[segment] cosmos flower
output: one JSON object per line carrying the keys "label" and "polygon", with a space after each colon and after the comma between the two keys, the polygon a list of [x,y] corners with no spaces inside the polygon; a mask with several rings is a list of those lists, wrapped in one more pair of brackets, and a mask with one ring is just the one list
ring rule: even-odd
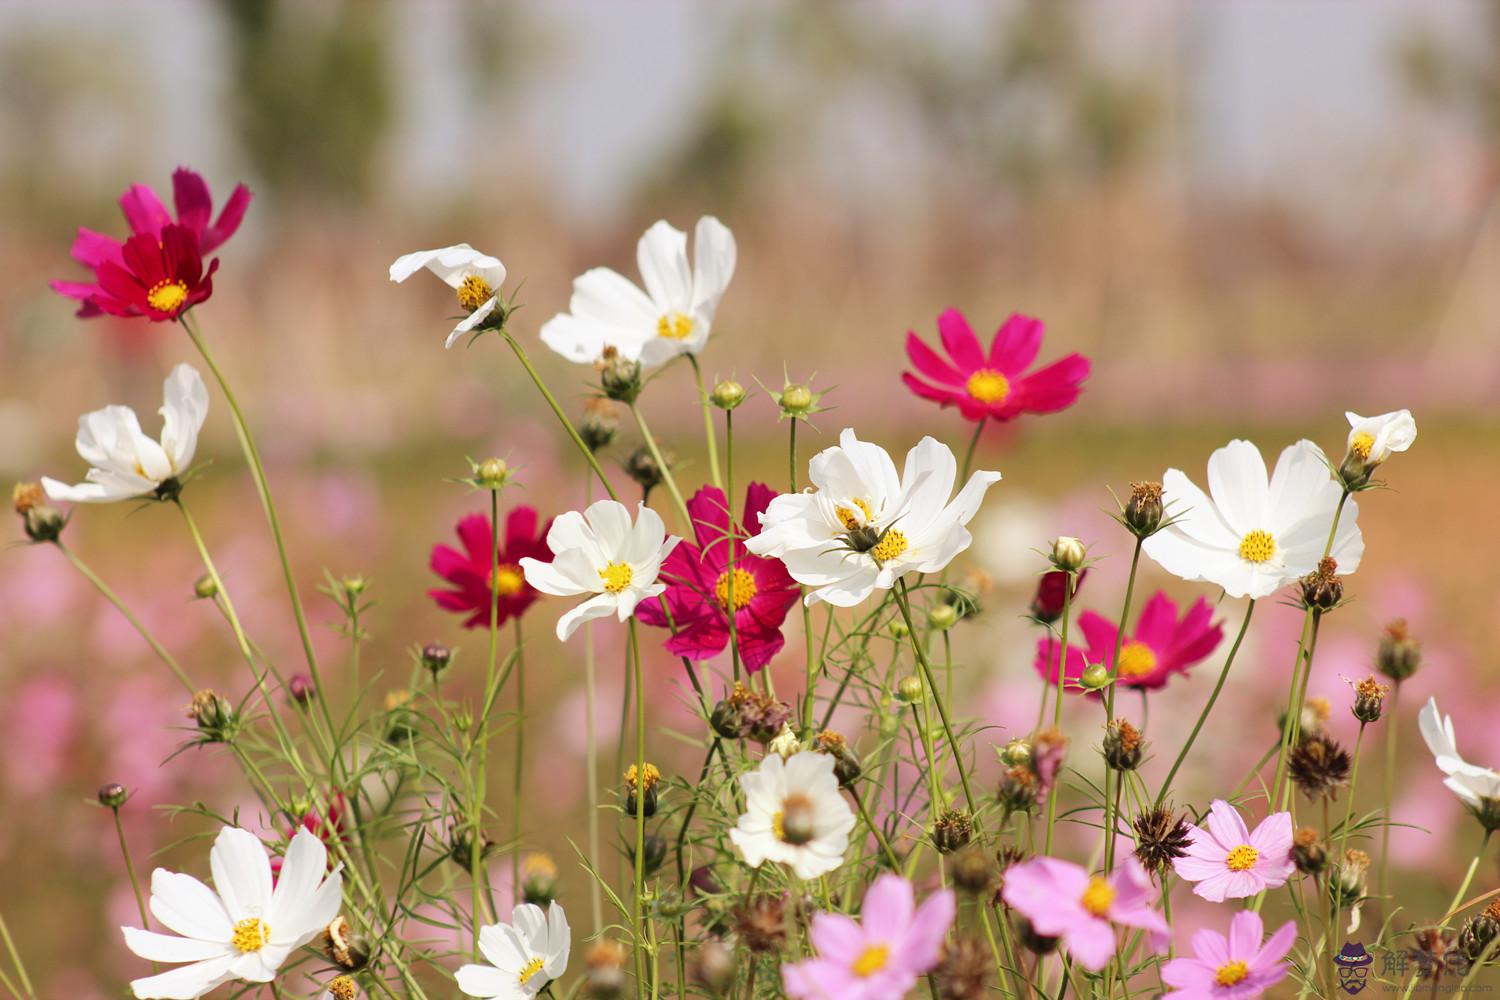
{"label": "cosmos flower", "polygon": [[546,911],[536,905],[524,903],[513,908],[511,923],[485,926],[480,929],[479,946],[487,964],[465,964],[456,972],[458,988],[467,995],[492,1000],[529,1000],[566,971],[571,943],[571,931],[562,906],[553,901]]}
{"label": "cosmos flower", "polygon": [[1081,392],[1081,383],[1090,375],[1090,361],[1076,353],[1028,374],[1026,370],[1034,361],[1042,342],[1044,325],[1039,319],[1013,313],[996,332],[986,353],[962,312],[949,308],[938,317],[938,327],[947,360],[928,347],[914,332],[907,332],[906,350],[911,363],[927,381],[911,373],[903,373],[902,380],[916,396],[938,402],[942,407],[957,406],[965,420],[1009,421],[1025,413],[1052,413],[1074,404]]}
{"label": "cosmos flower", "polygon": [[[392,282],[401,283],[424,267],[455,290],[459,305],[468,315],[453,328],[445,342],[445,348],[449,348],[464,334],[480,327],[501,305],[498,293],[506,278],[506,270],[501,260],[474,250],[467,242],[439,249],[418,251],[401,256],[390,266],[389,275]],[[499,318],[503,321],[503,308]]]}
{"label": "cosmos flower", "polygon": [[1156,893],[1144,869],[1132,856],[1125,859],[1111,875],[1092,875],[1080,866],[1051,857],[1039,857],[1007,869],[1002,894],[1005,903],[1025,917],[1039,935],[1058,938],[1076,962],[1090,971],[1100,971],[1116,953],[1115,925],[1145,930],[1153,950],[1164,951],[1169,937],[1168,924],[1154,908]]}
{"label": "cosmos flower", "polygon": [[[430,559],[430,569],[446,581],[451,589],[434,588],[427,593],[441,608],[466,615],[465,628],[489,628],[492,601],[491,578],[494,567],[494,539],[488,515],[473,514],[460,519],[456,530],[464,551],[440,544],[433,546]],[[494,574],[494,588],[498,593],[498,625],[522,615],[540,595],[527,581],[519,560],[529,556],[545,563],[551,557],[544,540],[552,522],[538,529],[538,515],[536,509],[522,505],[511,510],[505,520],[505,536],[499,552],[499,569]]]}
{"label": "cosmos flower", "polygon": [[1297,938],[1296,923],[1290,920],[1263,943],[1264,927],[1260,914],[1244,909],[1231,918],[1228,937],[1209,929],[1200,929],[1192,937],[1193,957],[1176,958],[1164,964],[1162,974],[1164,981],[1175,989],[1165,995],[1164,1000],[1251,1000],[1281,981],[1288,974],[1288,965],[1284,960]]}
{"label": "cosmos flower", "polygon": [[208,395],[198,371],[186,364],[177,365],[164,382],[163,428],[159,442],[146,437],[132,408],[116,405],[81,415],[75,445],[80,456],[91,465],[84,483],[72,486],[44,477],[41,482],[51,499],[80,503],[110,502],[133,497],[152,497],[173,489],[177,478],[187,471],[195,454],[198,435],[207,415]]}
{"label": "cosmos flower", "polygon": [[210,852],[214,889],[192,877],[158,868],[152,874],[150,909],[158,921],[177,936],[123,926],[125,945],[138,957],[155,962],[189,964],[130,983],[135,997],[168,1000],[192,1000],[232,980],[256,983],[272,982],[288,956],[317,936],[337,915],[341,902],[341,876],[338,870],[328,873],[326,849],[318,837],[303,828],[292,838],[274,888],[270,860],[260,839],[246,830],[224,827]]}
{"label": "cosmos flower", "polygon": [[1191,839],[1185,855],[1176,859],[1172,864],[1179,877],[1194,884],[1193,893],[1212,902],[1248,897],[1285,884],[1296,868],[1292,859],[1293,831],[1290,812],[1280,812],[1269,815],[1253,832],[1248,830],[1237,810],[1222,798],[1211,804],[1205,827],[1189,826]]}
{"label": "cosmos flower", "polygon": [[[1260,599],[1318,569],[1339,506],[1341,489],[1331,476],[1325,456],[1311,441],[1300,441],[1284,450],[1270,479],[1258,448],[1246,441],[1236,439],[1213,453],[1208,462],[1208,483],[1212,500],[1178,469],[1169,469],[1163,478],[1165,510],[1174,521],[1143,542],[1144,551],[1168,571],[1184,579],[1217,584],[1231,597]],[[1358,507],[1351,498],[1344,506],[1331,552],[1340,573],[1347,575],[1357,570],[1364,546],[1357,522]]]}
{"label": "cosmos flower", "polygon": [[570,361],[593,364],[611,346],[623,358],[651,368],[681,354],[700,354],[708,339],[717,308],[735,269],[737,250],[732,232],[715,218],[706,215],[698,221],[695,232],[693,265],[689,266],[686,234],[661,220],[648,229],[638,242],[637,261],[645,292],[611,268],[593,268],[575,279],[568,313],[559,314],[543,325],[539,335],[546,345]]}
{"label": "cosmos flower", "polygon": [[1366,469],[1373,469],[1387,460],[1393,453],[1406,451],[1417,437],[1417,429],[1410,410],[1403,409],[1371,417],[1363,417],[1351,411],[1344,414],[1351,425],[1346,444],[1346,462],[1355,459]]}
{"label": "cosmos flower", "polygon": [[745,811],[728,835],[749,866],[756,868],[768,860],[789,865],[800,879],[814,879],[841,866],[855,820],[853,811],[840,794],[834,756],[805,750],[784,759],[777,753],[767,753],[757,769],[739,776],[745,796]]}
{"label": "cosmos flower", "polygon": [[842,1000],[884,1000],[907,995],[920,977],[934,967],[941,957],[944,938],[954,919],[957,905],[952,890],[940,889],[916,907],[912,885],[897,874],[887,873],[876,878],[864,895],[859,921],[837,913],[820,912],[813,916],[809,933],[818,957],[782,966],[782,981],[787,994],[795,1000],[819,1000],[836,997]]}
{"label": "cosmos flower", "polygon": [[812,457],[808,471],[814,490],[775,497],[761,517],[761,532],[745,543],[752,554],[781,558],[793,578],[810,588],[806,603],[825,601],[838,607],[851,607],[868,598],[875,589],[890,589],[904,573],[938,573],[973,542],[967,527],[991,485],[1001,479],[1000,472],[976,471],[955,498],[950,500],[958,466],[951,450],[931,437],[925,437],[908,453],[903,473],[899,477],[889,454],[879,446],[858,440],[851,428],[842,432],[839,445]]}
{"label": "cosmos flower", "polygon": [[218,259],[211,261],[205,271],[196,236],[185,227],[173,224],[163,228],[159,237],[143,234],[130,237],[122,246],[120,262],[104,261],[96,270],[97,289],[89,294],[88,303],[102,312],[121,317],[144,317],[154,322],[174,321],[193,306],[208,299],[212,293],[212,276],[218,265]]}
{"label": "cosmos flower", "polygon": [[657,580],[662,561],[682,539],[667,536],[660,516],[642,502],[638,507],[638,516],[633,525],[627,507],[614,500],[600,500],[583,512],[568,512],[554,519],[545,539],[554,559],[549,563],[528,556],[519,560],[527,583],[539,591],[556,596],[596,595],[561,616],[556,635],[565,642],[583,622],[615,614],[622,623],[633,615],[639,602],[660,595],[666,586]]}
{"label": "cosmos flower", "polygon": [[[779,561],[748,554],[737,526],[730,542],[729,509],[722,490],[704,486],[686,504],[694,526],[697,545],[687,541],[675,548],[662,564],[661,576],[667,583],[665,598],[677,631],[665,644],[670,653],[701,661],[720,653],[728,643],[728,610],[731,599],[730,554],[733,545],[733,600],[736,640],[747,671],[757,672],[783,647],[782,622],[800,595],[800,589]],[[745,496],[745,520],[757,524],[760,516],[777,493],[761,483],[750,483]],[[658,602],[644,602],[636,613],[643,623],[662,628],[669,623]]]}
{"label": "cosmos flower", "polygon": [[1419,724],[1422,735],[1438,767],[1446,776],[1444,783],[1466,806],[1484,821],[1500,818],[1500,774],[1493,769],[1470,764],[1458,753],[1452,718],[1440,713],[1434,698],[1430,697],[1419,714]]}
{"label": "cosmos flower", "polygon": [[[1216,649],[1223,636],[1222,623],[1212,623],[1212,606],[1200,597],[1179,621],[1176,604],[1162,592],[1157,593],[1143,606],[1134,631],[1121,643],[1118,673],[1113,660],[1117,629],[1109,620],[1090,610],[1079,616],[1077,625],[1086,642],[1085,650],[1070,644],[1064,676],[1066,691],[1081,692],[1076,682],[1088,664],[1103,663],[1115,676],[1119,685],[1155,690],[1164,686],[1173,674],[1184,674]],[[1050,634],[1039,640],[1034,667],[1049,684],[1056,684],[1059,644]]]}

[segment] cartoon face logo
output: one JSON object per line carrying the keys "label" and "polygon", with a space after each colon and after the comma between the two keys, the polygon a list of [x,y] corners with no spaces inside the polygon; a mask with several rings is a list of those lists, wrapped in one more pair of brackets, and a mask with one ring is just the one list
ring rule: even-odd
{"label": "cartoon face logo", "polygon": [[1333,960],[1338,969],[1338,979],[1340,988],[1349,995],[1356,995],[1366,989],[1368,977],[1373,960],[1360,942],[1347,942]]}

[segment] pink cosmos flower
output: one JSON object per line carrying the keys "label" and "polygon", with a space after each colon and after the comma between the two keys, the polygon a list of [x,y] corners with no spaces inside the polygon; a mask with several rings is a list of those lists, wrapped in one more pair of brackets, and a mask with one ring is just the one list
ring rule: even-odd
{"label": "pink cosmos flower", "polygon": [[819,957],[781,967],[784,991],[795,1000],[885,1000],[906,995],[920,977],[934,967],[940,958],[944,938],[955,917],[954,892],[945,889],[932,894],[915,910],[912,885],[898,875],[887,873],[876,879],[863,897],[860,921],[836,913],[820,912],[814,915],[809,933]]}
{"label": "pink cosmos flower", "polygon": [[1291,857],[1293,830],[1290,812],[1272,813],[1251,833],[1235,808],[1221,798],[1211,804],[1206,829],[1190,825],[1191,840],[1185,856],[1174,860],[1174,868],[1179,877],[1195,883],[1193,893],[1212,902],[1221,902],[1229,898],[1245,898],[1286,883],[1295,867]]}
{"label": "pink cosmos flower", "polygon": [[1251,1000],[1281,981],[1289,971],[1284,959],[1298,937],[1295,922],[1284,923],[1263,945],[1264,927],[1260,914],[1247,910],[1236,913],[1231,920],[1228,937],[1208,929],[1198,930],[1191,939],[1195,957],[1174,959],[1163,966],[1162,975],[1165,982],[1177,989],[1165,994],[1164,1000]]}
{"label": "pink cosmos flower", "polygon": [[1078,964],[1091,971],[1101,971],[1109,962],[1116,950],[1115,925],[1147,931],[1152,949],[1164,952],[1169,938],[1169,928],[1164,918],[1154,908],[1157,896],[1146,872],[1132,856],[1128,858],[1110,875],[1093,875],[1078,865],[1050,857],[1039,857],[1008,869],[1002,895],[1005,903],[1025,917],[1039,935],[1061,939],[1065,948]]}
{"label": "pink cosmos flower", "polygon": [[942,358],[909,330],[906,347],[910,362],[927,381],[909,372],[902,375],[903,382],[915,395],[948,406],[957,405],[965,420],[1009,421],[1023,413],[1048,413],[1062,410],[1075,403],[1091,368],[1089,360],[1076,353],[1026,375],[1040,348],[1045,325],[1038,319],[1013,313],[997,331],[986,354],[963,314],[955,309],[947,309],[938,318],[939,333],[949,360]]}
{"label": "pink cosmos flower", "polygon": [[[684,541],[662,563],[661,578],[668,583],[664,596],[678,632],[665,643],[671,653],[697,661],[719,654],[728,643],[728,608],[730,600],[730,515],[723,491],[706,485],[686,503],[695,528],[695,544]],[[785,643],[780,629],[788,611],[800,598],[800,589],[779,560],[751,555],[743,544],[743,531],[736,527],[732,544],[734,548],[733,599],[737,643],[747,671],[756,672],[766,665]],[[750,483],[745,496],[745,522],[755,526],[776,492],[763,484]],[[668,622],[658,601],[647,601],[637,607],[636,616],[647,625],[666,628]]]}
{"label": "pink cosmos flower", "polygon": [[[439,606],[447,610],[470,615],[463,624],[467,628],[489,628],[492,601],[491,578],[494,569],[494,540],[488,515],[472,514],[463,518],[457,525],[457,533],[465,551],[460,552],[446,545],[434,545],[430,559],[430,569],[446,581],[452,589],[433,588],[428,593]],[[526,580],[519,563],[524,556],[550,563],[553,555],[544,541],[552,522],[538,527],[538,513],[534,508],[522,505],[507,514],[504,539],[500,548],[498,571],[494,572],[493,586],[498,592],[498,624],[502,625],[511,618],[523,614],[540,595]]]}
{"label": "pink cosmos flower", "polygon": [[[1174,673],[1186,674],[1190,668],[1211,654],[1223,639],[1223,623],[1211,623],[1212,607],[1205,598],[1199,598],[1179,621],[1175,602],[1159,591],[1143,607],[1134,630],[1121,644],[1117,682],[1123,686],[1160,690]],[[1117,628],[1109,619],[1088,610],[1078,617],[1078,628],[1085,640],[1086,650],[1070,644],[1064,676],[1064,689],[1077,694],[1082,690],[1075,684],[1088,664],[1103,663],[1112,670]],[[1037,673],[1050,684],[1056,684],[1059,645],[1051,635],[1039,639],[1034,665]]]}

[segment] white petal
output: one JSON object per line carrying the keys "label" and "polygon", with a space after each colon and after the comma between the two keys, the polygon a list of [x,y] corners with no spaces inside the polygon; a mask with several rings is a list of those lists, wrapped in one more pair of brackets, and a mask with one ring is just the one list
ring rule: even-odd
{"label": "white petal", "polygon": [[455,975],[457,985],[461,991],[467,995],[486,999],[523,996],[516,985],[516,974],[503,972],[490,966],[478,964],[466,964],[458,969]]}
{"label": "white petal", "polygon": [[149,493],[152,488],[140,490],[122,486],[117,478],[112,478],[109,483],[91,482],[74,485],[69,485],[48,477],[43,477],[41,483],[49,497],[54,500],[75,503],[97,503],[112,502]]}
{"label": "white petal", "polygon": [[227,955],[221,958],[212,959],[180,967],[154,976],[133,980],[130,985],[134,994],[140,1000],[193,1000],[216,988],[232,978],[230,970],[234,957]]}
{"label": "white petal", "polygon": [[272,891],[271,870],[266,850],[257,836],[241,828],[224,827],[209,854],[215,889],[222,900],[231,920],[236,921],[251,916],[259,917],[267,913]]}
{"label": "white petal", "polygon": [[[905,519],[919,528],[938,516],[950,499],[957,472],[957,462],[951,450],[930,436],[925,436],[908,452],[902,475],[903,495],[901,504]],[[914,528],[911,524],[904,524],[903,529],[910,535]]]}
{"label": "white petal", "polygon": [[[600,552],[611,562],[618,561],[632,529],[631,513],[622,503],[612,500],[600,500],[590,505],[584,512],[584,517],[598,541]],[[643,516],[646,509],[642,506]]]}
{"label": "white petal", "polygon": [[233,953],[231,945],[226,940],[212,941],[157,933],[132,927],[122,927],[125,944],[134,955],[147,960],[173,963],[196,962]]}
{"label": "white petal", "polygon": [[150,910],[164,926],[184,936],[229,941],[233,923],[218,896],[206,885],[194,877],[158,868],[152,873]]}
{"label": "white petal", "polygon": [[543,343],[557,354],[574,363],[591,364],[600,359],[606,347],[614,347],[625,360],[639,361],[645,337],[639,330],[563,313],[554,317],[542,326],[539,336]]}
{"label": "white petal", "polygon": [[692,312],[692,287],[693,277],[689,269],[686,249],[687,241],[686,234],[664,221],[658,221],[650,227],[637,243],[637,264],[647,291],[659,312],[678,311],[685,313]]}
{"label": "white petal", "polygon": [[457,288],[468,274],[480,274],[494,289],[501,286],[505,278],[505,268],[497,258],[476,251],[466,242],[448,247],[414,252],[399,257],[390,267],[390,280],[399,283],[425,267],[452,287]]}
{"label": "white petal", "polygon": [[327,870],[327,850],[321,840],[300,824],[286,851],[264,920],[283,938],[279,931],[291,921],[298,919],[309,905]]}
{"label": "white petal", "polygon": [[498,297],[492,296],[476,309],[467,317],[456,325],[445,340],[445,349],[450,349],[463,335],[472,331],[492,313],[499,303]]}
{"label": "white petal", "polygon": [[563,641],[569,640],[578,627],[588,621],[606,617],[614,612],[618,602],[615,594],[600,594],[568,611],[559,619],[556,632],[559,639]]}
{"label": "white petal", "polygon": [[539,591],[554,596],[569,596],[598,591],[597,570],[593,570],[596,579],[590,582],[580,578],[593,567],[579,550],[569,550],[553,558],[553,563],[545,563],[531,557],[521,558],[520,563],[526,582]]}
{"label": "white petal", "polygon": [[577,318],[592,320],[631,331],[640,339],[654,337],[661,310],[641,289],[618,273],[608,268],[593,268],[575,279],[570,300],[570,313]]}
{"label": "white petal", "polygon": [[209,402],[207,390],[199,373],[191,366],[184,363],[176,366],[163,384],[164,404],[160,411],[163,421],[161,446],[176,475],[185,472],[192,463],[200,430],[206,418]]}
{"label": "white petal", "polygon": [[1251,442],[1236,439],[1213,452],[1208,461],[1208,487],[1215,504],[1227,522],[1243,532],[1259,528],[1268,528],[1267,511],[1268,478],[1265,464],[1260,452]]}
{"label": "white petal", "polygon": [[695,312],[705,313],[711,319],[735,271],[737,255],[736,243],[731,231],[715,217],[703,216],[697,223],[693,239],[694,263],[692,301]]}
{"label": "white petal", "polygon": [[561,903],[553,902],[548,910],[547,949],[545,970],[549,978],[557,979],[565,972],[569,959],[571,943],[571,929]]}
{"label": "white petal", "polygon": [[1165,511],[1173,520],[1173,527],[1197,541],[1223,548],[1235,549],[1245,533],[1256,526],[1241,527],[1229,525],[1213,501],[1179,469],[1167,469],[1162,480],[1164,491],[1163,499]]}

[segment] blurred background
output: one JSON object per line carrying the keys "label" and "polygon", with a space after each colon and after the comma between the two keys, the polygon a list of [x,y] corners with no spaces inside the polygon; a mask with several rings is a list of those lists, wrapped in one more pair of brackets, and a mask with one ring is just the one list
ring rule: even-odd
{"label": "blurred background", "polygon": [[[1353,741],[1344,676],[1363,677],[1385,622],[1404,616],[1426,648],[1426,665],[1401,694],[1401,821],[1394,864],[1425,876],[1397,901],[1421,918],[1448,898],[1478,839],[1417,739],[1413,713],[1429,693],[1457,717],[1461,749],[1474,760],[1500,764],[1500,729],[1493,726],[1500,633],[1500,532],[1472,505],[1495,488],[1500,408],[1500,216],[1494,209],[1500,134],[1500,7],[1482,2],[1321,2],[685,3],[78,2],[18,0],[0,8],[0,474],[82,478],[72,443],[76,414],[112,402],[134,405],[153,434],[162,377],[193,351],[175,325],[78,319],[46,281],[78,274],[67,255],[76,226],[121,232],[115,198],[137,180],[166,192],[179,164],[202,171],[220,202],[240,180],[256,193],[243,229],[222,251],[214,299],[198,315],[257,429],[315,623],[334,623],[337,609],[313,592],[324,571],[366,574],[377,602],[366,657],[402,685],[412,643],[440,639],[462,647],[454,683],[473,685],[484,642],[426,599],[428,551],[484,501],[447,481],[466,473],[465,456],[500,455],[521,468],[522,500],[551,513],[579,503],[578,463],[510,355],[493,338],[443,351],[452,299],[435,281],[389,284],[387,265],[405,251],[465,241],[504,259],[525,305],[512,324],[567,407],[580,409],[592,373],[547,354],[534,331],[565,305],[572,276],[600,263],[634,276],[634,242],[650,222],[718,215],[738,236],[740,262],[703,361],[706,373],[779,387],[783,373],[833,387],[803,457],[849,425],[898,454],[929,432],[961,450],[971,426],[907,394],[899,381],[907,329],[933,340],[939,311],[958,306],[984,338],[1013,310],[1048,322],[1042,362],[1079,350],[1095,369],[1075,409],[986,432],[979,457],[1006,475],[979,518],[970,563],[989,577],[983,611],[956,638],[967,704],[1008,739],[1035,715],[1034,628],[1021,620],[1049,537],[1081,535],[1102,558],[1081,603],[1116,615],[1130,546],[1108,517],[1109,492],[1177,464],[1199,479],[1211,448],[1244,435],[1271,456],[1301,436],[1341,451],[1345,411],[1414,410],[1422,437],[1385,471],[1393,489],[1360,499],[1368,556],[1324,634],[1311,691],[1334,702],[1333,731]],[[198,828],[152,807],[200,799],[218,809],[255,808],[233,766],[211,750],[166,759],[186,736],[181,693],[130,629],[51,549],[14,546],[0,554],[0,717],[11,751],[0,757],[0,901],[45,996],[112,997],[139,968],[111,928],[135,917],[107,812],[90,804],[101,781],[130,785],[126,831],[138,858],[206,869],[200,852],[169,849]],[[231,639],[190,589],[200,570],[172,512],[123,504],[78,511],[67,537],[203,683],[237,684]],[[273,658],[299,660],[273,553],[224,408],[215,401],[198,455],[215,460],[192,497],[243,615]],[[535,775],[526,825],[582,830],[581,673],[549,634],[558,606],[531,612]],[[1242,774],[1271,741],[1301,618],[1270,606],[1258,618],[1186,798],[1206,799],[1217,773]],[[706,473],[690,372],[675,366],[643,404],[692,490]],[[739,472],[785,486],[785,428],[762,395],[736,414]],[[1153,737],[1169,747],[1205,698],[1223,651],[1152,702]],[[656,657],[662,726],[692,728],[678,666]],[[620,674],[603,668],[602,745],[612,746]],[[654,754],[667,768],[696,769],[696,749],[664,738]],[[780,690],[795,691],[802,666],[789,651],[775,663]],[[563,857],[565,901],[583,898],[582,875]],[[332,686],[344,643],[320,629]],[[1186,599],[1201,593],[1152,571],[1144,579]],[[607,458],[616,468],[638,441],[625,428]],[[601,664],[617,663],[619,636],[601,629]],[[1488,862],[1475,890],[1500,880]]]}

